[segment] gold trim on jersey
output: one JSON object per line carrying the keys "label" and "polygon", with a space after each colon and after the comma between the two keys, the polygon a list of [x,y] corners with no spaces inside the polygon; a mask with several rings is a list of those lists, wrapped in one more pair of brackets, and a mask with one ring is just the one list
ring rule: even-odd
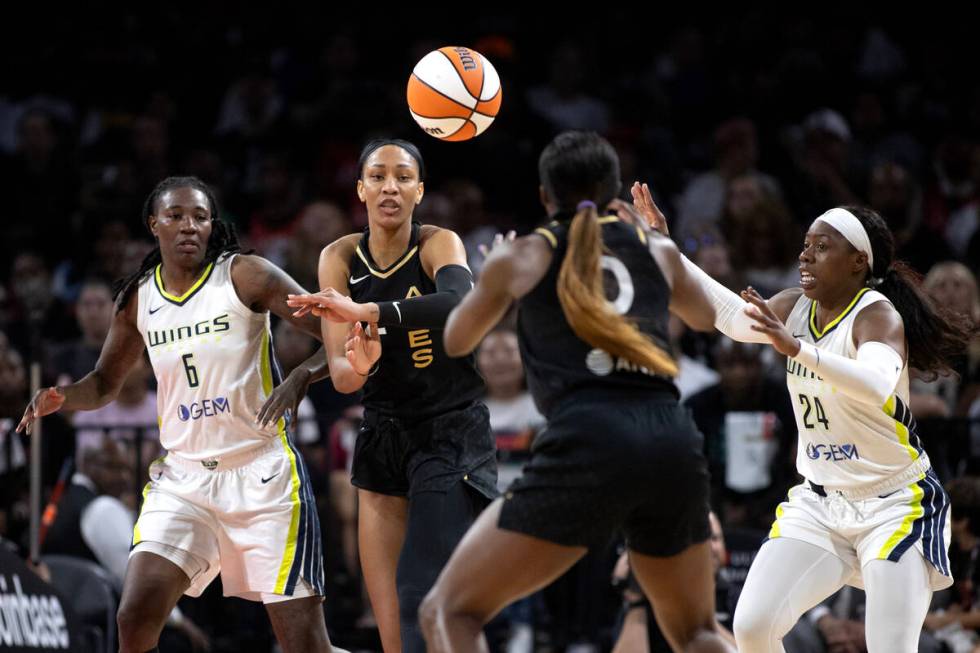
{"label": "gold trim on jersey", "polygon": [[178,297],[167,292],[164,287],[161,273],[162,263],[157,265],[155,269],[154,276],[157,289],[164,299],[178,305],[182,305],[188,301],[203,285],[208,279],[212,272],[214,266],[214,262],[210,262],[207,266],[202,274],[194,284],[182,295]]}
{"label": "gold trim on jersey", "polygon": [[809,313],[809,330],[815,341],[819,340],[835,329],[840,322],[851,313],[861,297],[871,289],[866,287],[858,291],[846,308],[836,317],[827,324],[822,331],[816,327],[816,301],[811,301]]}
{"label": "gold trim on jersey", "polygon": [[357,255],[362,261],[372,275],[384,279],[388,278],[406,264],[418,250],[419,246],[415,245],[405,254],[401,260],[383,272],[377,270],[368,262],[367,258],[358,244],[355,251]]}
{"label": "gold trim on jersey", "polygon": [[534,233],[541,235],[548,241],[552,248],[557,248],[558,242],[556,236],[552,233],[545,227],[539,227],[534,230]]}
{"label": "gold trim on jersey", "polygon": [[617,216],[613,216],[608,216],[598,217],[598,224],[606,224],[620,221]]}

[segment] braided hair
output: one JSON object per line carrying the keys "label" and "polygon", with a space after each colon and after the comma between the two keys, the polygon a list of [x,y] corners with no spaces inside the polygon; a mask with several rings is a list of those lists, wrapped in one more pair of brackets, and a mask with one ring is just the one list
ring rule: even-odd
{"label": "braided hair", "polygon": [[[225,254],[240,252],[241,248],[233,225],[220,218],[219,207],[212,190],[206,183],[194,176],[171,176],[160,181],[145,200],[141,214],[144,226],[149,230],[149,217],[155,212],[157,203],[163,194],[177,188],[191,188],[202,192],[207,199],[212,220],[212,229],[205,252],[204,263],[212,262]],[[116,303],[117,313],[127,304],[132,293],[139,285],[163,260],[158,242],[156,247],[145,256],[136,272],[116,282],[113,287],[113,299]]]}

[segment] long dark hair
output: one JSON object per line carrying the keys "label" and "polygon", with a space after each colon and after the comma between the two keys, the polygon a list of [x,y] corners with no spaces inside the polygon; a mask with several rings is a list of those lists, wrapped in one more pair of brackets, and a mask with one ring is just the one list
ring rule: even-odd
{"label": "long dark hair", "polygon": [[[157,184],[145,200],[141,216],[144,225],[149,230],[149,217],[155,212],[157,203],[161,195],[173,189],[188,187],[202,192],[207,199],[212,221],[212,231],[209,238],[204,258],[204,264],[214,261],[223,254],[240,252],[241,249],[234,226],[220,218],[219,207],[212,190],[206,183],[194,176],[173,176],[166,178]],[[132,293],[139,284],[162,260],[159,244],[145,256],[136,272],[116,282],[113,288],[113,298],[116,303],[117,312],[123,309]]]}
{"label": "long dark hair", "polygon": [[[596,133],[570,131],[558,135],[543,151],[539,160],[539,177],[546,192],[562,211],[577,211],[569,226],[567,251],[561,265],[556,289],[566,320],[576,335],[585,342],[614,356],[624,358],[653,372],[671,375],[677,374],[677,367],[670,355],[657,346],[628,319],[613,310],[604,294],[600,261],[602,253],[602,237],[596,206],[606,206],[617,194],[621,186],[618,156],[610,144]],[[579,209],[578,203],[588,199],[588,204]]]}
{"label": "long dark hair", "polygon": [[922,276],[903,261],[896,260],[894,239],[884,219],[876,212],[867,207],[842,207],[858,218],[868,235],[874,257],[874,269],[869,271],[867,284],[887,297],[903,319],[910,366],[934,378],[940,374],[955,374],[950,363],[957,357],[963,355],[977,328],[968,317],[937,305],[922,288]]}

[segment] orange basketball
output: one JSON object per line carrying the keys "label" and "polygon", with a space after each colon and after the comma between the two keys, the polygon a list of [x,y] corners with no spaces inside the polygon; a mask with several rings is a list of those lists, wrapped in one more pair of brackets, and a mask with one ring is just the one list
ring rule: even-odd
{"label": "orange basketball", "polygon": [[499,76],[490,62],[476,51],[463,47],[444,47],[426,54],[416,65],[407,85],[407,100],[412,116],[425,132],[434,137],[448,141],[464,141],[479,135],[489,127],[500,109],[502,94]]}

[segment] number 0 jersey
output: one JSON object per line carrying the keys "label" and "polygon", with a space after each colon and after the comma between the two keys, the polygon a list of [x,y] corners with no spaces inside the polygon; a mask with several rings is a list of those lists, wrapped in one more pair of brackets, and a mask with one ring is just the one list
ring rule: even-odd
{"label": "number 0 jersey", "polygon": [[[807,480],[831,489],[850,489],[878,482],[903,470],[924,454],[909,407],[909,379],[907,362],[902,371],[898,384],[890,398],[882,405],[872,405],[852,398],[798,362],[787,358],[787,384],[795,412],[799,435],[797,469]],[[854,321],[861,310],[879,301],[889,301],[882,293],[866,288],[859,291],[847,308],[821,330],[816,329],[815,304],[804,295],[799,298],[786,321],[786,326],[794,336],[812,344],[821,351],[856,358],[856,350],[852,333]]]}
{"label": "number 0 jersey", "polygon": [[[628,360],[615,357],[601,349],[593,347],[578,337],[568,323],[556,291],[560,269],[568,248],[568,230],[573,214],[561,213],[554,220],[535,230],[535,234],[544,238],[554,251],[549,269],[536,287],[520,300],[518,311],[518,336],[530,391],[540,412],[549,417],[556,405],[572,392],[585,388],[631,392],[667,393],[677,397],[677,391],[671,378],[654,374]],[[634,322],[639,330],[665,351],[669,351],[667,322],[671,289],[650,251],[645,234],[636,227],[623,223],[615,216],[599,217],[604,251],[601,261],[605,294],[615,310]]]}
{"label": "number 0 jersey", "polygon": [[273,353],[268,312],[255,313],[240,301],[230,277],[235,254],[209,264],[195,284],[179,298],[164,290],[160,265],[139,286],[137,327],[143,337],[158,384],[158,415],[161,444],[166,449],[188,459],[204,461],[257,448],[282,433],[285,423],[283,419],[263,430],[254,423],[255,415],[282,377]]}

